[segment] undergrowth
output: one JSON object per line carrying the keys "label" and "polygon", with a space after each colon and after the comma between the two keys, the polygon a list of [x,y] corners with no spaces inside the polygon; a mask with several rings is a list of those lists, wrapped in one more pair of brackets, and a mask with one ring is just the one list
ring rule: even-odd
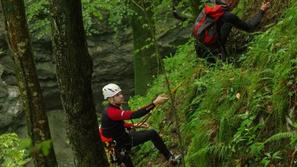
{"label": "undergrowth", "polygon": [[[188,167],[201,167],[220,166],[224,167],[237,166],[296,166],[297,138],[296,132],[297,88],[297,40],[295,36],[297,32],[297,3],[293,1],[278,23],[263,33],[259,34],[249,45],[248,51],[240,56],[240,63],[239,67],[220,62],[210,67],[202,60],[195,58],[193,40],[180,47],[175,56],[164,59],[166,73],[157,77],[148,92],[146,97],[133,97],[130,101],[130,105],[134,108],[147,104],[157,95],[161,93],[168,93],[167,83],[165,79],[165,74],[169,77],[170,91],[174,92],[174,104],[170,101],[165,105],[154,110],[149,120],[150,125],[161,133],[164,140],[173,152],[184,152],[184,165]],[[141,155],[145,154],[146,158],[135,158],[135,162],[140,166],[150,163],[158,156],[152,144],[148,143],[138,148],[136,154]],[[178,135],[182,136],[182,141],[179,141]],[[176,107],[176,111],[172,110],[172,105]]]}

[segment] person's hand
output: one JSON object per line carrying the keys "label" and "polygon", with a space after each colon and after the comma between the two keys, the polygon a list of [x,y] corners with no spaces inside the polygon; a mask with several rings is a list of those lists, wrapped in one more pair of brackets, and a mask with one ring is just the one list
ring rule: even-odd
{"label": "person's hand", "polygon": [[149,128],[149,124],[147,123],[140,123],[142,124],[137,124],[133,127],[138,128]]}
{"label": "person's hand", "polygon": [[158,96],[153,102],[153,103],[155,106],[160,105],[164,103],[168,100],[168,97],[164,94],[162,94]]}
{"label": "person's hand", "polygon": [[270,2],[268,1],[264,1],[261,6],[261,10],[265,12],[266,11],[267,11],[270,6]]}

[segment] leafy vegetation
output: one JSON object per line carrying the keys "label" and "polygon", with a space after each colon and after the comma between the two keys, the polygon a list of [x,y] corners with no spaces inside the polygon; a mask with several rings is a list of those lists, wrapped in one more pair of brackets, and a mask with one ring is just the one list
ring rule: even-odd
{"label": "leafy vegetation", "polygon": [[[102,21],[105,12],[108,10],[113,12],[114,17],[111,17],[111,24],[116,20],[121,20],[117,18],[122,14],[117,14],[122,12],[122,10],[112,10],[112,8],[121,6],[119,0],[107,1],[86,0],[82,0],[83,20],[85,28],[86,34],[89,35],[98,34],[98,29],[97,25],[99,21]],[[28,0],[24,1],[26,6],[26,11],[28,19],[29,28],[31,32],[36,38],[40,39],[49,38],[50,36],[50,21],[49,2],[46,0]]]}
{"label": "leafy vegetation", "polygon": [[10,134],[6,134],[0,135],[0,162],[1,166],[6,167],[18,167],[23,166],[28,162],[30,161],[30,158],[27,158],[28,154],[26,151],[24,146],[29,144],[25,140],[21,141],[16,134],[12,133]]}
{"label": "leafy vegetation", "polygon": [[[107,25],[109,30],[111,28],[116,32],[121,32],[127,27],[129,20],[134,13],[129,3],[136,1],[122,0],[82,0],[82,6],[83,18],[86,34],[89,36],[99,34],[103,24]],[[25,2],[27,15],[29,24],[29,28],[33,36],[39,39],[48,39],[50,36],[50,17],[49,6],[48,1],[44,0],[28,0],[23,2]],[[170,0],[158,1],[160,0],[153,0],[152,3],[154,7],[153,9],[155,24],[156,22],[156,30],[158,30],[157,34],[161,34],[175,26],[176,25],[168,25],[168,21],[172,14],[172,1]],[[191,4],[185,0],[181,0],[178,8],[182,8],[185,13],[191,9]],[[188,21],[184,24],[187,25]],[[191,17],[195,17],[192,14]]]}
{"label": "leafy vegetation", "polygon": [[[149,122],[164,135],[164,139],[171,148],[177,152],[183,148],[186,153],[184,158],[185,166],[197,166],[201,167],[218,166],[296,166],[296,138],[297,78],[297,60],[296,39],[293,34],[296,34],[296,28],[297,16],[295,12],[297,8],[297,3],[293,0],[290,6],[283,15],[281,21],[263,33],[256,35],[254,40],[249,45],[248,51],[240,56],[240,64],[236,66],[220,62],[211,67],[207,66],[203,60],[196,60],[192,41],[180,47],[174,57],[169,57],[164,60],[164,64],[170,83],[171,90],[177,88],[174,95],[177,109],[177,116],[180,123],[180,128],[175,125],[170,102],[162,108],[157,108],[152,115]],[[168,92],[164,74],[156,78],[146,97],[135,97],[130,100],[130,104],[135,107],[146,104],[158,94]],[[138,152],[152,152],[153,148],[145,146]],[[138,159],[135,163],[146,164],[143,159]],[[183,136],[182,141],[178,141],[177,132]],[[179,143],[178,147],[173,143]]]}
{"label": "leafy vegetation", "polygon": [[53,142],[50,140],[46,140],[33,146],[31,140],[26,138],[19,138],[18,134],[12,133],[8,133],[0,135],[0,163],[1,167],[19,167],[24,166],[31,161],[32,157],[32,155],[38,153],[36,152],[41,152],[41,153],[46,156],[50,153],[49,152],[53,146]]}
{"label": "leafy vegetation", "polygon": [[[184,165],[189,167],[196,166],[202,167],[217,166],[227,167],[234,166],[296,166],[297,139],[296,130],[297,117],[296,113],[297,107],[297,40],[294,35],[297,31],[297,2],[292,0],[290,6],[282,16],[279,22],[262,33],[253,34],[254,39],[248,45],[248,51],[239,56],[239,64],[228,64],[220,61],[210,67],[204,60],[196,58],[192,40],[179,47],[175,55],[166,57],[162,63],[165,69],[164,73],[155,78],[146,97],[134,96],[128,103],[134,108],[147,104],[158,94],[162,93],[173,94],[174,102],[170,101],[165,105],[154,110],[149,120],[152,127],[160,131],[164,140],[174,152],[182,152],[184,156]],[[104,11],[109,12],[109,23],[112,27],[119,28],[118,26],[127,20],[127,16],[134,14],[129,9],[126,1],[115,0],[101,1],[83,0],[84,21],[86,30],[89,34],[97,33],[97,21],[104,19]],[[0,135],[0,163],[9,166],[20,166],[28,161],[26,151],[20,147],[20,141],[15,134]],[[28,8],[28,16],[32,32],[42,39],[49,32],[48,9],[47,1],[42,0],[38,1],[30,0],[26,2]],[[138,166],[143,166],[149,164],[153,166],[166,166],[165,162],[161,159],[150,143],[145,143],[135,154],[134,159]],[[153,1],[154,9],[154,18],[159,35],[171,28],[166,24],[171,8],[171,1],[158,1]],[[246,4],[251,4],[257,0],[241,1],[237,13],[243,16]],[[188,1],[181,1],[178,6],[184,13],[191,12]],[[44,147],[38,148],[46,155],[51,144],[49,140]],[[273,0],[275,11],[279,4]],[[151,162],[155,158],[158,162]],[[177,136],[182,135],[182,140]],[[175,106],[176,112],[171,106]]]}

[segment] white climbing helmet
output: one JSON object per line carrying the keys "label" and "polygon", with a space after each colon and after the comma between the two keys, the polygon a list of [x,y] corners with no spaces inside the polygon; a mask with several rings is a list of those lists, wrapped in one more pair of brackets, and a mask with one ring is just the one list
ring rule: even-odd
{"label": "white climbing helmet", "polygon": [[110,83],[106,85],[102,88],[103,95],[105,100],[106,99],[109,97],[112,97],[116,95],[117,93],[121,92],[121,88],[117,85],[113,83]]}

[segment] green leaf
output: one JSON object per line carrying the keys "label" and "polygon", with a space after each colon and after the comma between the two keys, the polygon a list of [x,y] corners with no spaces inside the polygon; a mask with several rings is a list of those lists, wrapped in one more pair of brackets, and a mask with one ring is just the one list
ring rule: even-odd
{"label": "green leaf", "polygon": [[51,140],[47,140],[40,143],[40,149],[43,155],[47,156],[52,148],[52,141]]}

